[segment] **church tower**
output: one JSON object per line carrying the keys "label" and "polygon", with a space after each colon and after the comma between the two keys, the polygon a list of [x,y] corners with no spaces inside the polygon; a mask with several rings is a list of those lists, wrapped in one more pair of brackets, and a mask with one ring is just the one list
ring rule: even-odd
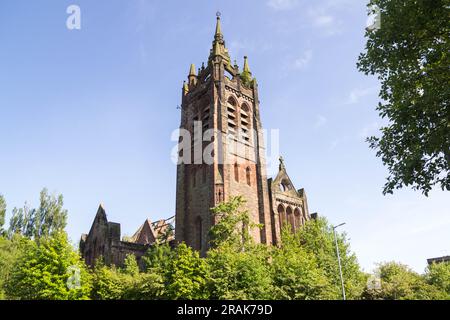
{"label": "church tower", "polygon": [[273,231],[268,185],[266,173],[265,150],[260,114],[257,83],[250,70],[247,56],[241,71],[236,62],[232,64],[221,29],[220,15],[218,14],[214,38],[207,63],[197,70],[191,65],[187,81],[183,84],[182,95],[179,149],[177,171],[176,214],[176,240],[183,241],[204,255],[209,247],[208,231],[217,221],[209,209],[235,195],[243,195],[252,221],[263,226],[261,230],[252,230],[252,237],[256,242],[271,244]]}

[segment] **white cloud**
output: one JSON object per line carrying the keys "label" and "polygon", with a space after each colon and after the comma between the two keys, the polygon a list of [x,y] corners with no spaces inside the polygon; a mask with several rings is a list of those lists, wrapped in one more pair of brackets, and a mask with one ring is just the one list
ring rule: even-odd
{"label": "white cloud", "polygon": [[376,87],[371,87],[367,88],[358,88],[354,89],[351,91],[345,104],[354,104],[359,103],[362,98],[372,94],[376,93],[378,88]]}
{"label": "white cloud", "polygon": [[313,54],[312,50],[307,50],[299,57],[294,61],[294,68],[297,69],[301,69],[307,66],[310,62],[313,56]]}
{"label": "white cloud", "polygon": [[370,123],[372,124],[367,125],[361,129],[358,135],[358,137],[362,139],[366,139],[368,136],[373,134],[378,130],[380,126],[377,122]]}
{"label": "white cloud", "polygon": [[314,125],[315,128],[319,128],[325,126],[327,122],[327,118],[322,115],[318,115],[316,121]]}
{"label": "white cloud", "polygon": [[334,0],[330,1],[323,1],[307,10],[307,14],[313,26],[314,27],[321,30],[324,35],[330,36],[342,33],[344,24],[342,20],[336,18],[340,12],[348,7],[348,0]]}
{"label": "white cloud", "polygon": [[269,0],[267,3],[267,5],[273,9],[278,11],[282,10],[286,10],[291,9],[298,4],[298,1],[296,0]]}
{"label": "white cloud", "polygon": [[328,27],[332,26],[335,21],[335,19],[333,16],[324,14],[320,14],[313,17],[313,21],[316,26],[324,27]]}

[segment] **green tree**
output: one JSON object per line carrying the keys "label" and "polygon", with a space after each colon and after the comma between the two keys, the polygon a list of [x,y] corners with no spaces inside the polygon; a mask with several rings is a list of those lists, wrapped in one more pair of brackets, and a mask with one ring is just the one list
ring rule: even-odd
{"label": "green tree", "polygon": [[136,275],[128,278],[124,292],[121,299],[130,300],[145,300],[166,299],[166,293],[163,274],[152,272],[147,272],[145,273],[139,273]]}
{"label": "green tree", "polygon": [[6,209],[6,202],[3,196],[3,195],[0,194],[0,237],[4,236],[5,235],[5,231],[3,228],[5,223]]}
{"label": "green tree", "polygon": [[319,265],[315,256],[312,252],[301,245],[299,234],[294,234],[286,228],[282,231],[282,244],[280,248],[273,248],[272,272],[274,280],[275,293],[274,298],[279,299],[309,300],[316,299],[338,299],[340,294],[334,283],[331,282],[324,271]]}
{"label": "green tree", "polygon": [[92,273],[92,285],[91,298],[97,300],[116,300],[121,299],[124,295],[126,284],[121,273],[117,271],[114,265],[110,267],[105,266],[102,259],[97,259],[94,269]]}
{"label": "green tree", "polygon": [[250,235],[251,230],[260,226],[250,222],[248,210],[243,209],[246,200],[241,196],[233,197],[228,201],[219,204],[210,210],[218,219],[218,223],[211,228],[210,233],[213,249],[209,250],[207,258],[209,272],[209,290],[213,299],[269,299],[272,295],[273,289],[269,263],[270,251],[267,246],[254,244]]}
{"label": "green tree", "polygon": [[125,259],[124,264],[124,268],[123,266],[122,272],[131,276],[135,276],[139,274],[139,268],[135,255],[131,254],[128,254]]}
{"label": "green tree", "polygon": [[31,242],[30,240],[20,235],[14,235],[11,239],[4,237],[0,237],[0,300],[7,298],[5,291],[5,286],[8,282],[11,276],[12,271],[16,263],[20,256],[24,253]]}
{"label": "green tree", "polygon": [[426,300],[445,299],[445,295],[438,288],[427,283],[424,277],[413,271],[407,266],[396,262],[380,263],[375,272],[376,277],[380,279],[381,288],[378,290],[367,290],[365,293],[365,297],[369,299],[400,300]]}
{"label": "green tree", "polygon": [[85,266],[77,252],[75,252],[69,242],[65,233],[56,233],[51,237],[41,238],[40,243],[30,242],[25,251],[16,262],[13,267],[11,275],[6,284],[6,292],[8,297],[15,299],[22,299],[31,300],[35,299],[54,300],[63,300],[88,299],[90,294],[91,286],[91,278]]}
{"label": "green tree", "polygon": [[425,273],[425,279],[427,283],[433,286],[439,290],[442,294],[442,299],[450,300],[450,262],[444,262],[440,263],[434,263],[428,266]]}
{"label": "green tree", "polygon": [[183,243],[173,250],[175,251],[164,276],[166,285],[167,295],[168,299],[204,299],[208,298],[208,294],[206,290],[207,274],[207,267],[204,259],[200,258],[199,253]]}
{"label": "green tree", "polygon": [[101,300],[145,300],[162,299],[166,298],[165,293],[164,275],[151,269],[144,273],[140,273],[136,259],[133,255],[128,255],[124,263],[124,268],[117,269],[114,265],[110,267],[104,265],[102,258],[97,261],[93,271],[93,280],[92,299]]}
{"label": "green tree", "polygon": [[273,289],[270,265],[270,248],[264,245],[258,245],[246,246],[246,250],[237,250],[228,243],[222,243],[221,245],[209,251],[207,256],[208,272],[208,290],[212,299],[269,299],[273,298]]}
{"label": "green tree", "polygon": [[47,236],[52,235],[65,229],[67,222],[67,210],[63,209],[64,204],[62,195],[49,195],[48,191],[45,187],[40,194],[40,204],[39,208],[35,211],[35,215],[34,217],[35,221],[34,236],[37,239]]}
{"label": "green tree", "polygon": [[[332,227],[325,218],[321,217],[314,220],[310,220],[300,229],[299,234],[300,242],[303,248],[314,256],[317,261],[318,267],[324,271],[326,276],[332,284],[336,291],[336,299],[341,299],[341,282],[339,274],[339,269],[336,251],[334,236]],[[346,238],[345,234],[336,233],[343,274],[345,291],[348,299],[359,299],[365,287],[367,281],[367,277],[361,270],[355,254],[350,249],[350,245]]]}
{"label": "green tree", "polygon": [[420,0],[416,1],[406,0],[370,0],[369,7],[377,6],[381,16],[381,27],[376,30],[368,30],[366,34],[367,40],[365,51],[360,56],[357,65],[358,69],[368,75],[377,75],[381,82],[380,101],[377,108],[381,117],[388,119],[388,124],[381,128],[381,137],[368,137],[371,148],[377,150],[377,154],[390,171],[382,193],[393,193],[393,190],[408,186],[427,195],[434,185],[438,185],[444,190],[450,190],[450,83],[449,70],[450,64],[449,25],[448,20],[450,13],[450,0]]}
{"label": "green tree", "polygon": [[243,250],[246,245],[252,244],[250,233],[252,229],[261,227],[259,224],[251,223],[248,210],[241,208],[245,205],[246,201],[242,196],[231,197],[229,201],[220,203],[215,207],[211,209],[212,212],[219,222],[210,229],[211,244],[214,246],[219,246],[225,243],[236,248],[236,250]]}
{"label": "green tree", "polygon": [[40,194],[40,206],[36,209],[30,209],[26,202],[23,208],[14,208],[13,210],[8,233],[10,238],[14,234],[21,234],[31,239],[39,240],[42,237],[46,237],[65,230],[67,222],[67,210],[63,209],[63,195],[49,195],[48,191],[45,187]]}
{"label": "green tree", "polygon": [[143,258],[142,257],[145,271],[150,272],[149,271],[162,273],[169,268],[173,255],[174,257],[174,252],[167,243],[161,243],[163,244],[158,244],[149,248],[149,249],[146,253]]}

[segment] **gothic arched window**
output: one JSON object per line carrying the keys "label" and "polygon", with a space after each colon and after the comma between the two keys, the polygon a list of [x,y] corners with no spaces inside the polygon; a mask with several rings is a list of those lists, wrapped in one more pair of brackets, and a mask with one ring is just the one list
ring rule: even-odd
{"label": "gothic arched window", "polygon": [[251,186],[251,171],[250,167],[247,167],[246,170],[246,179],[247,185]]}
{"label": "gothic arched window", "polygon": [[234,165],[234,178],[236,182],[239,182],[239,166],[236,162]]}
{"label": "gothic arched window", "polygon": [[229,133],[234,135],[236,134],[237,122],[237,104],[236,100],[232,97],[229,97],[227,101],[227,109],[228,127],[228,131]]}
{"label": "gothic arched window", "polygon": [[300,208],[295,208],[294,213],[295,230],[299,230],[300,226],[303,224],[302,221],[301,213],[299,209]]}
{"label": "gothic arched window", "polygon": [[241,104],[240,113],[240,122],[242,134],[243,139],[248,142],[250,141],[251,118],[250,113],[250,109],[246,103]]}
{"label": "gothic arched window", "polygon": [[291,207],[289,205],[286,209],[287,221],[291,227],[292,231],[295,231],[295,225],[293,212]]}
{"label": "gothic arched window", "polygon": [[286,223],[286,215],[284,206],[281,204],[279,204],[277,209],[279,217],[280,225],[281,228],[283,228],[285,223]]}

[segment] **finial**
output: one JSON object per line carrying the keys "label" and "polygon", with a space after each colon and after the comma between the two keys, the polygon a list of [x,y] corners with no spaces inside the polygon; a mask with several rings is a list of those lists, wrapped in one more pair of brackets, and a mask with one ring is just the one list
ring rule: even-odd
{"label": "finial", "polygon": [[279,166],[279,170],[285,170],[284,158],[281,156],[279,158],[280,163]]}
{"label": "finial", "polygon": [[219,12],[216,13],[217,19],[215,35],[215,40],[222,40],[222,36],[220,20],[221,13]]}
{"label": "finial", "polygon": [[189,76],[196,76],[195,69],[195,65],[193,64],[191,64],[190,69]]}
{"label": "finial", "polygon": [[245,72],[251,74],[251,73],[248,63],[248,57],[246,56],[244,56],[244,63],[243,72]]}

